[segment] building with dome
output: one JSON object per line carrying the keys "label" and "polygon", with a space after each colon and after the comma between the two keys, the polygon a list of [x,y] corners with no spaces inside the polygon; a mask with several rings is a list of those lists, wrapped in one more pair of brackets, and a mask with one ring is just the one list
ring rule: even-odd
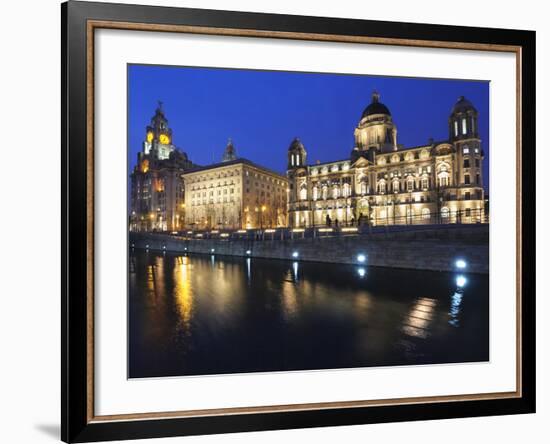
{"label": "building with dome", "polygon": [[380,100],[380,95],[374,91],[371,102],[363,112],[354,133],[355,143],[349,158],[325,163],[307,164],[307,149],[299,139],[294,139],[289,146],[287,174],[289,185],[288,218],[291,227],[369,224],[373,226],[386,225],[449,223],[480,223],[488,221],[484,209],[483,166],[484,155],[478,131],[478,112],[471,102],[461,96],[454,105],[448,118],[449,138],[443,141],[430,141],[425,145],[405,148],[397,142],[397,128],[390,111]]}
{"label": "building with dome", "polygon": [[189,160],[187,154],[176,147],[172,140],[172,131],[165,116],[161,101],[158,106],[146,130],[141,152],[138,153],[136,165],[130,176],[131,197],[130,208],[130,231],[172,231],[182,228],[185,216],[184,185],[182,174],[186,171],[194,167],[193,163]]}

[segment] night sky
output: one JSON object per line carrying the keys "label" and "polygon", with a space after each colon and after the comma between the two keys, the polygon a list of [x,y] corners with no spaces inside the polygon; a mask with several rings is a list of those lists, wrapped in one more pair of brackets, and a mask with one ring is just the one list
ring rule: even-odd
{"label": "night sky", "polygon": [[376,89],[380,94],[380,101],[389,108],[398,131],[398,143],[408,147],[426,144],[431,136],[437,141],[448,139],[448,118],[452,107],[461,94],[472,102],[479,112],[479,131],[485,153],[484,178],[486,190],[489,182],[489,82],[473,81],[305,73],[136,65],[128,65],[129,133],[129,168],[133,168],[145,134],[145,129],[154,113],[158,100],[162,101],[166,116],[173,131],[173,143],[185,152],[194,163],[205,165],[220,161],[229,137],[233,140],[238,155],[284,174],[287,163],[287,148],[294,137],[299,137],[307,151],[309,164],[348,158],[354,144],[353,132],[365,107],[371,102],[371,92]]}

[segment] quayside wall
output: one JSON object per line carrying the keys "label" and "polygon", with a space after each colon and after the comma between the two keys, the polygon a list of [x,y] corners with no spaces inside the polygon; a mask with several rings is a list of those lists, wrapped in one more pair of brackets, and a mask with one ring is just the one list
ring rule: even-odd
{"label": "quayside wall", "polygon": [[245,239],[193,239],[175,235],[155,233],[130,233],[129,240],[130,248],[187,253],[251,257],[274,259],[353,264],[361,264],[359,256],[364,255],[364,265],[411,269],[442,271],[455,271],[457,259],[463,259],[467,265],[466,272],[489,273],[489,229],[487,225],[464,225],[429,229],[369,234],[358,234],[331,236],[319,236],[314,238],[274,239],[259,240]]}

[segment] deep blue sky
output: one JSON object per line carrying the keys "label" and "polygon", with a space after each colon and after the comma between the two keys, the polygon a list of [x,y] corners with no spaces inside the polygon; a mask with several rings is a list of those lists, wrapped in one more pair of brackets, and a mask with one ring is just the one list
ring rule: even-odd
{"label": "deep blue sky", "polygon": [[485,153],[484,174],[485,187],[488,188],[489,142],[489,82],[350,75],[157,66],[145,65],[128,65],[129,121],[129,167],[133,168],[145,134],[145,129],[154,113],[158,100],[162,101],[166,116],[173,131],[173,140],[176,146],[185,151],[193,162],[203,165],[219,161],[229,137],[233,139],[238,155],[282,173],[286,171],[287,149],[293,137],[298,136],[304,144],[308,154],[308,163],[321,162],[348,158],[354,142],[353,132],[365,107],[370,103],[372,91],[376,89],[381,95],[380,101],[389,108],[398,130],[398,142],[406,147],[427,144],[429,137],[442,141],[448,138],[448,116],[458,97],[464,95],[478,108],[480,136]]}

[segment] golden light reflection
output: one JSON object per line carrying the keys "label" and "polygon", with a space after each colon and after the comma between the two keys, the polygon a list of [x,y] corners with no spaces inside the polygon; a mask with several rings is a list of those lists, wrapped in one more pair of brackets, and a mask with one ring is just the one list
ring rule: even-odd
{"label": "golden light reflection", "polygon": [[151,265],[147,266],[147,293],[150,297],[154,298],[156,295],[155,285],[156,281],[155,270],[154,265]]}
{"label": "golden light reflection", "polygon": [[286,280],[282,284],[282,304],[284,313],[287,318],[295,316],[298,310],[297,292],[295,284]]}
{"label": "golden light reflection", "polygon": [[193,293],[191,287],[191,268],[188,256],[184,256],[177,258],[175,267],[174,268],[174,280],[175,286],[174,291],[175,295],[174,295],[177,308],[184,330],[189,330],[193,309]]}
{"label": "golden light reflection", "polygon": [[426,338],[429,334],[429,325],[433,318],[433,313],[437,304],[436,300],[429,298],[420,298],[413,307],[404,322],[402,329],[404,333],[410,336],[420,338]]}

